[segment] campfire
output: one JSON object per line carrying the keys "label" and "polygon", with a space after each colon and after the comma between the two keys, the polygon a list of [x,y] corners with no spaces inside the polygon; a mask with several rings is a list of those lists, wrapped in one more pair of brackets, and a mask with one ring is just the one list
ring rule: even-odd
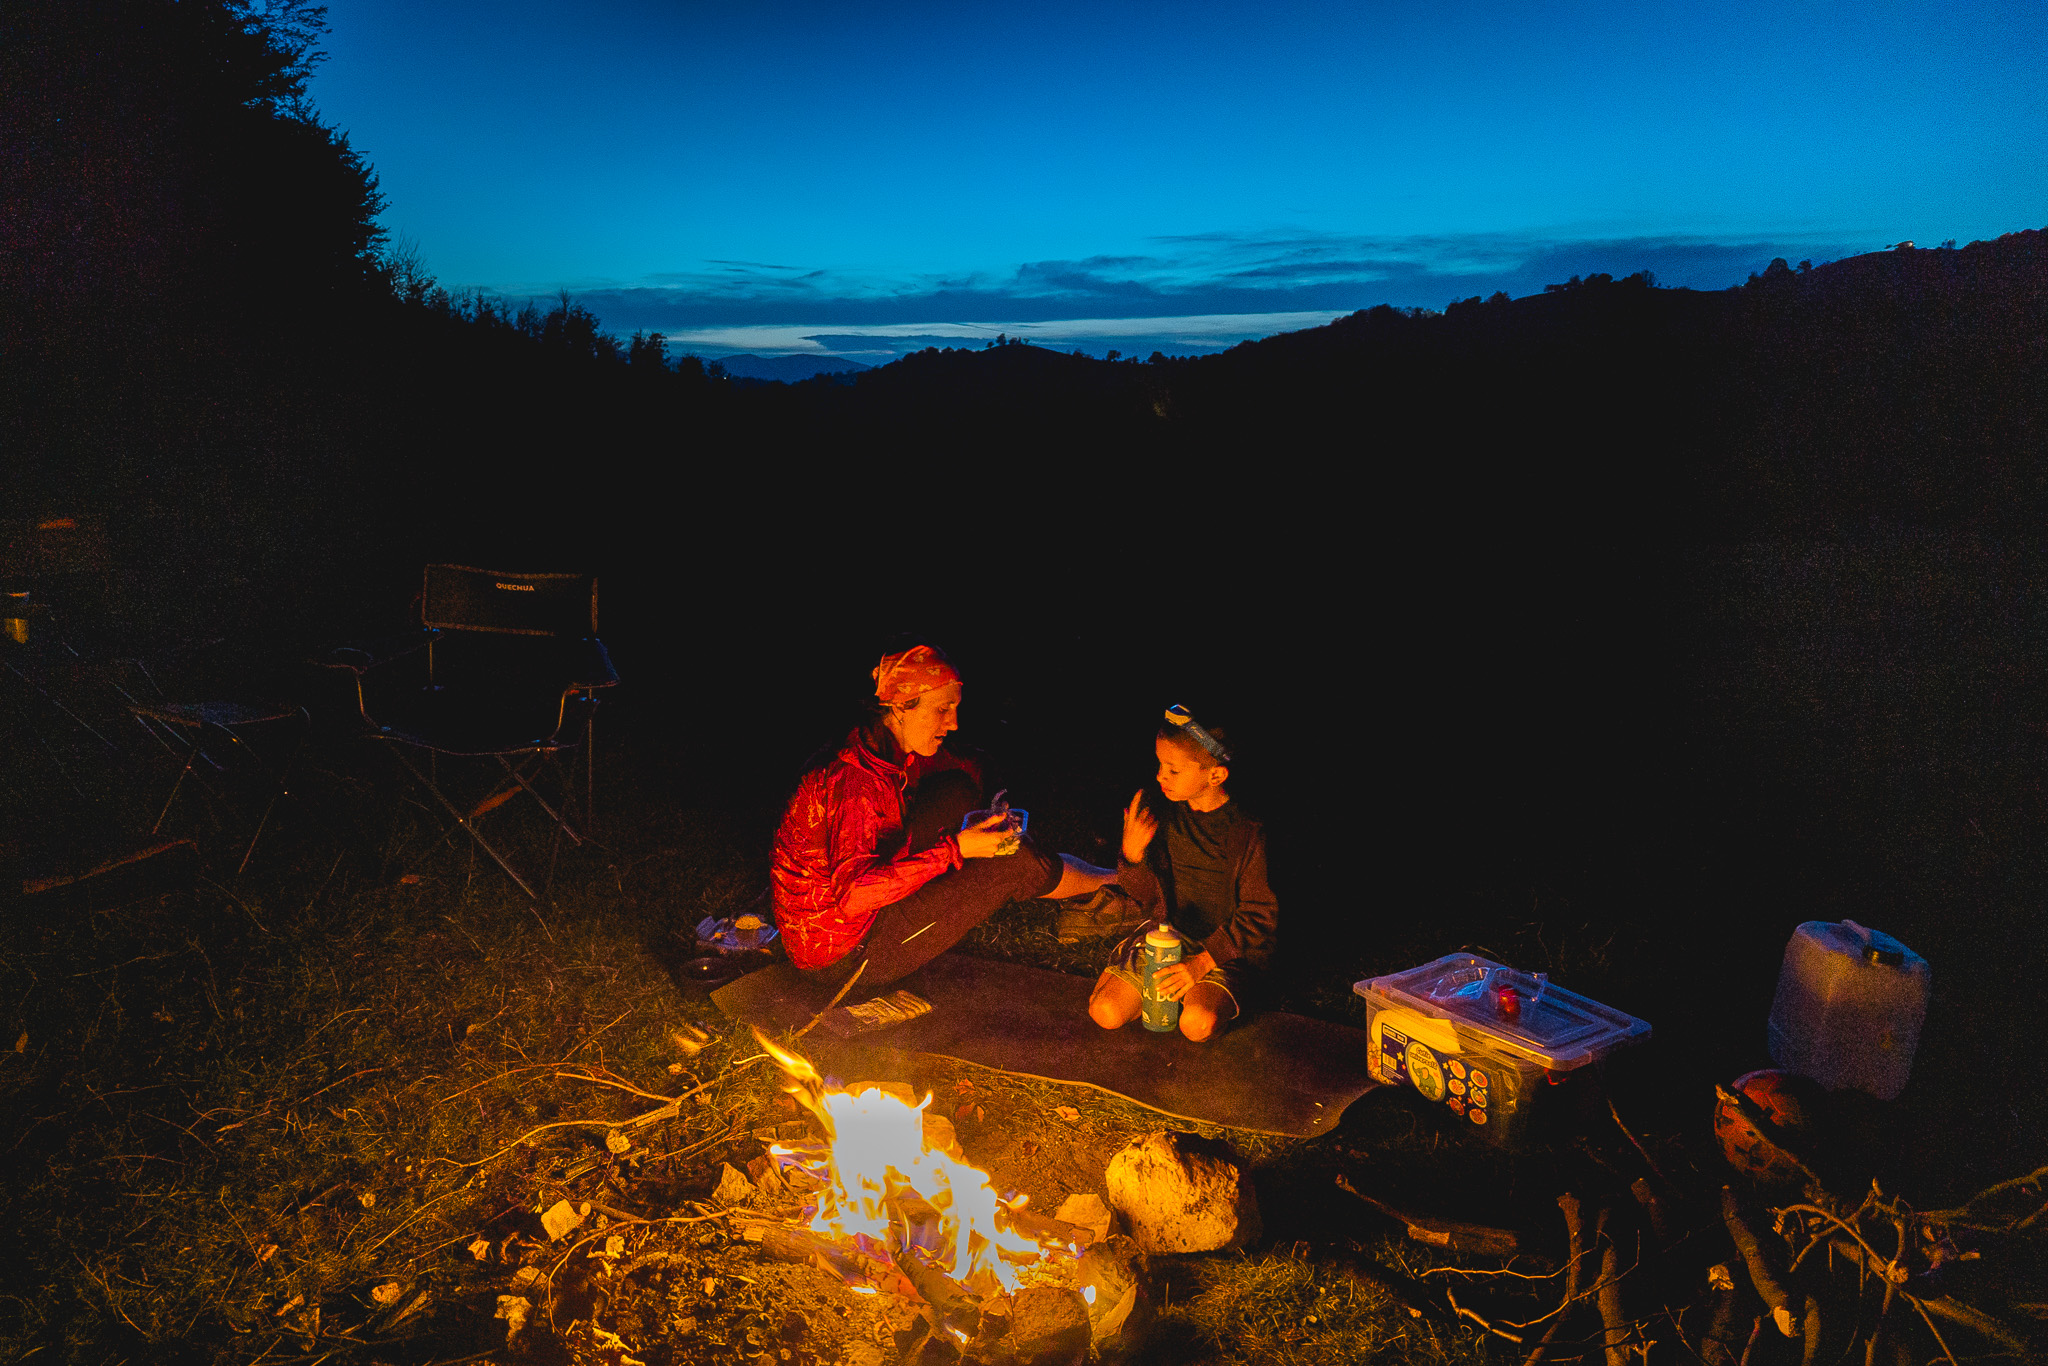
{"label": "campfire", "polygon": [[806,1058],[757,1033],[761,1046],[784,1071],[787,1091],[810,1116],[810,1134],[769,1143],[762,1186],[783,1191],[778,1217],[748,1224],[745,1235],[780,1256],[812,1260],[840,1277],[856,1294],[895,1294],[925,1306],[933,1331],[943,1331],[963,1344],[1009,1316],[1016,1297],[1052,1291],[1079,1297],[1075,1307],[1084,1346],[1099,1290],[1082,1262],[1095,1231],[1028,1210],[1028,1195],[997,1192],[987,1173],[966,1162],[948,1119],[930,1113],[931,1095],[915,1101],[904,1088],[872,1083],[848,1087],[830,1084]]}
{"label": "campfire", "polygon": [[878,1084],[856,1089],[829,1085],[807,1059],[761,1036],[761,1045],[789,1076],[787,1090],[810,1115],[820,1136],[775,1142],[768,1148],[776,1171],[803,1204],[797,1222],[813,1233],[847,1247],[874,1263],[892,1265],[916,1284],[918,1270],[935,1270],[980,1298],[1016,1291],[1032,1284],[1069,1284],[1088,1232],[1027,1212],[1028,1195],[999,1196],[984,1172],[966,1162],[946,1120],[927,1114],[931,1095],[914,1104]]}

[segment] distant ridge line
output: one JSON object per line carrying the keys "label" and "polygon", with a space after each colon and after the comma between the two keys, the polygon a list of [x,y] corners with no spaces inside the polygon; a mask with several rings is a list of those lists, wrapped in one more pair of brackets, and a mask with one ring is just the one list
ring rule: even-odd
{"label": "distant ridge line", "polygon": [[869,364],[839,356],[812,354],[790,354],[766,357],[750,354],[707,358],[707,364],[716,362],[730,376],[741,379],[793,383],[825,374],[840,374],[863,371],[872,368]]}

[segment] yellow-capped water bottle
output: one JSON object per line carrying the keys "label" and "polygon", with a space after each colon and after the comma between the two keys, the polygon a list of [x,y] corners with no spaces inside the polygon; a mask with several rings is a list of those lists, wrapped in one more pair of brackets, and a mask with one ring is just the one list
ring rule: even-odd
{"label": "yellow-capped water bottle", "polygon": [[1164,968],[1182,960],[1182,940],[1170,925],[1161,924],[1146,933],[1143,947],[1142,998],[1142,1023],[1146,1029],[1155,1032],[1168,1032],[1177,1028],[1181,1007],[1180,1000],[1169,1000],[1160,994],[1155,975]]}

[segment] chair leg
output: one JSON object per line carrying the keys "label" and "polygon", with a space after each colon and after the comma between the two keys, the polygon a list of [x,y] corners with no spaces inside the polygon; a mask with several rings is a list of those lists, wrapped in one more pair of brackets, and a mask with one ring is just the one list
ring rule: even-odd
{"label": "chair leg", "polygon": [[155,822],[151,828],[150,834],[154,835],[158,833],[187,777],[191,773],[196,756],[196,750],[189,753],[184,766]]}
{"label": "chair leg", "polygon": [[245,871],[269,819],[282,795],[288,795],[281,792],[278,797],[274,797],[267,806],[248,845],[243,858],[236,871],[237,879]]}
{"label": "chair leg", "polygon": [[436,798],[459,825],[470,835],[476,846],[482,848],[531,900],[537,903],[542,899],[502,855],[486,840],[464,813],[441,792],[409,759],[394,749],[393,753],[400,761]]}
{"label": "chair leg", "polygon": [[565,819],[526,778],[523,774],[500,754],[498,760],[512,778],[538,802],[561,830],[569,835],[570,839],[580,847],[583,841],[569,825]]}
{"label": "chair leg", "polygon": [[[285,777],[292,759],[296,757],[298,747],[294,746],[275,770],[261,755],[231,728],[223,727],[223,731],[240,752],[247,756],[257,772],[261,773],[276,790],[258,823],[236,873],[237,878],[245,871],[263,832],[279,801],[291,795]],[[310,725],[310,715],[301,707],[298,714]],[[305,736],[303,731],[298,739],[301,746],[304,742]]]}

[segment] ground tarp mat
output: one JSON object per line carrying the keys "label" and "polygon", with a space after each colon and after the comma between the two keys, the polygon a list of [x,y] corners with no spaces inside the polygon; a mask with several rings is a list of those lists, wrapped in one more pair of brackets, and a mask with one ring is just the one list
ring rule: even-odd
{"label": "ground tarp mat", "polygon": [[[1215,1040],[1196,1045],[1175,1033],[1151,1033],[1135,1022],[1118,1031],[1101,1030],[1086,1014],[1092,979],[949,953],[887,989],[866,990],[857,982],[846,1005],[904,987],[933,1004],[930,1014],[845,1041],[815,1029],[797,1045],[826,1074],[841,1080],[892,1080],[904,1054],[936,1054],[1021,1076],[1096,1087],[1177,1118],[1270,1134],[1312,1138],[1334,1127],[1346,1106],[1370,1087],[1365,1031],[1279,1012],[1255,1011]],[[712,993],[712,1000],[727,1016],[770,1029],[799,1028],[828,1001],[784,961],[731,982]]]}

